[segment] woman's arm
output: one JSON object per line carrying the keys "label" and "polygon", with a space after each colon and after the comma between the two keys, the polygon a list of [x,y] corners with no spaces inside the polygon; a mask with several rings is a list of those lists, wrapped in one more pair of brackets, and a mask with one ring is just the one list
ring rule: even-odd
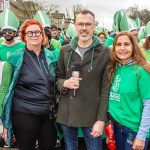
{"label": "woman's arm", "polygon": [[150,110],[150,99],[146,100],[144,100],[143,103],[143,108],[142,117],[140,125],[139,130],[134,141],[133,148],[133,150],[140,149],[144,149],[146,137],[146,135],[150,127],[150,114],[149,116],[150,112],[149,114]]}
{"label": "woman's arm", "polygon": [[142,117],[140,125],[139,130],[136,137],[137,138],[141,140],[145,141],[147,132],[148,132],[148,130],[150,127],[150,99],[148,100],[144,100],[143,103],[143,108]]}

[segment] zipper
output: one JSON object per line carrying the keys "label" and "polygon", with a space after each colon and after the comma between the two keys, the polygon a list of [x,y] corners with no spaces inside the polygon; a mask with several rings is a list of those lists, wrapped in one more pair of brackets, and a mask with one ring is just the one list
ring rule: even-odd
{"label": "zipper", "polygon": [[42,58],[42,63],[45,70],[46,74],[48,74],[48,72],[44,64],[44,62]]}
{"label": "zipper", "polygon": [[39,57],[40,56],[37,56],[38,62],[40,66],[40,68],[44,74],[40,61],[39,58]]}

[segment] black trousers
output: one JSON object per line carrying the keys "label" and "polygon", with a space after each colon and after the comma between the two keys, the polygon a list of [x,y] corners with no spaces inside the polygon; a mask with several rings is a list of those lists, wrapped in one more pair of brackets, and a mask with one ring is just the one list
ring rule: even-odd
{"label": "black trousers", "polygon": [[35,150],[35,144],[37,139],[38,141],[40,150],[53,150],[55,146],[57,137],[57,132],[55,126],[54,120],[52,118],[50,121],[49,116],[50,115],[36,115],[13,111],[12,114],[12,121],[13,129],[19,148],[19,150]]}

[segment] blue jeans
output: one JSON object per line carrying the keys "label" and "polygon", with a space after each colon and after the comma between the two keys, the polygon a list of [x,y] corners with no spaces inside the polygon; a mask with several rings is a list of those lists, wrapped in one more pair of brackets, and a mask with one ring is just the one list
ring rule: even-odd
{"label": "blue jeans", "polygon": [[[62,130],[63,130],[65,145],[65,150],[78,150],[78,128],[70,127],[61,124]],[[101,136],[94,138],[90,135],[90,133],[92,130],[92,128],[84,127],[81,128],[83,133],[85,142],[86,144],[87,150],[102,150],[102,141]]]}
{"label": "blue jeans", "polygon": [[[117,146],[117,150],[132,150],[133,143],[137,133],[130,129],[124,126],[122,126],[118,124],[114,124],[114,132],[116,144]],[[146,150],[148,143],[148,139],[146,139],[145,144],[144,150]]]}

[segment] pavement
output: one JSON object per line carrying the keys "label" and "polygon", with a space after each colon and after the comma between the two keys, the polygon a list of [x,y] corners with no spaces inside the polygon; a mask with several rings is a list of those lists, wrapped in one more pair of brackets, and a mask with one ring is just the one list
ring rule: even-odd
{"label": "pavement", "polygon": [[[77,150],[86,150],[85,143],[83,138],[79,138],[79,149]],[[0,147],[0,150],[20,150],[16,148],[16,144],[14,147],[10,148],[6,148]],[[62,143],[62,146],[58,148],[54,149],[57,150],[65,150],[63,141]],[[107,150],[107,146],[106,145],[105,140],[103,140],[103,150]],[[148,150],[150,150],[150,142],[149,145],[147,149]],[[38,150],[37,148],[36,150]]]}

